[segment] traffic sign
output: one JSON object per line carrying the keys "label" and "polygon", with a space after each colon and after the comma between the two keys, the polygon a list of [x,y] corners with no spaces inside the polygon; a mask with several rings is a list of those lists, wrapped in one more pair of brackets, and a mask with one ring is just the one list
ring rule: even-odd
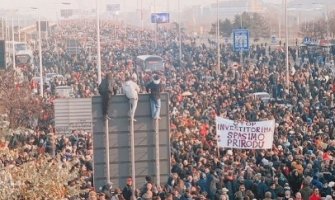
{"label": "traffic sign", "polygon": [[169,13],[152,13],[151,16],[151,23],[169,23]]}
{"label": "traffic sign", "polygon": [[249,31],[246,29],[236,29],[234,30],[233,31],[233,35],[234,51],[249,51]]}

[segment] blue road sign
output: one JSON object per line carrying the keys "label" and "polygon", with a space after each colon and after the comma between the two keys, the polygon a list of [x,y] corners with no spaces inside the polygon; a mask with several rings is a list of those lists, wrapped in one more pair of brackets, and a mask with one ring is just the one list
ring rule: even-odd
{"label": "blue road sign", "polygon": [[151,23],[169,23],[169,13],[152,13],[151,16]]}
{"label": "blue road sign", "polygon": [[233,37],[234,51],[248,51],[249,49],[249,31],[246,29],[237,29],[233,30]]}

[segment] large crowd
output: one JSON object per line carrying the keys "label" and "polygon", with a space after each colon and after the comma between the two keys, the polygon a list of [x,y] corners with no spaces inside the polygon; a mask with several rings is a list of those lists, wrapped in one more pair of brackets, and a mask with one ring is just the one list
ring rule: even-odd
{"label": "large crowd", "polygon": [[[152,199],[180,200],[197,199],[223,200],[266,199],[296,199],[311,200],[335,198],[335,165],[333,157],[335,152],[335,139],[333,93],[335,89],[331,70],[322,62],[317,62],[316,55],[327,61],[334,56],[324,50],[318,55],[307,47],[303,50],[297,46],[290,47],[290,69],[289,84],[287,84],[286,75],[284,46],[271,46],[265,43],[251,46],[249,52],[244,52],[242,65],[238,64],[240,58],[238,52],[234,52],[230,44],[221,44],[221,68],[216,70],[216,48],[212,41],[198,43],[198,38],[182,33],[182,62],[179,62],[178,30],[166,27],[159,29],[157,49],[152,39],[154,32],[121,25],[115,32],[115,24],[106,21],[101,24],[101,58],[102,74],[112,73],[117,93],[122,93],[121,85],[127,75],[132,74],[136,56],[144,54],[156,54],[164,59],[166,69],[163,82],[165,91],[170,93],[171,161],[171,175],[164,185],[156,185],[150,177],[146,177],[146,184],[137,188],[136,197],[147,200]],[[75,98],[98,96],[96,48],[96,40],[94,22],[68,21],[58,25],[43,42],[43,60],[45,73],[53,72],[64,76],[52,80],[45,85],[44,102],[49,103],[55,98],[54,86],[63,85],[72,86]],[[92,137],[90,132],[76,131],[67,136],[57,136],[52,126],[53,117],[51,113],[47,118],[39,118],[44,123],[36,123],[30,127],[33,131],[13,134],[6,144],[12,150],[21,145],[29,144],[37,147],[39,153],[48,153],[52,156],[61,155],[61,162],[69,162],[74,159],[78,159],[77,165],[86,183],[81,187],[91,190],[71,199],[131,199],[132,178],[128,178],[124,188],[112,188],[108,186],[96,190],[92,188]],[[276,125],[273,148],[265,150],[218,149],[215,124],[216,115],[236,121],[255,121],[275,119]],[[69,55],[66,51],[66,41],[75,38],[79,41],[80,46],[76,55]],[[28,156],[37,156],[28,152],[25,156],[9,160],[4,157],[0,158],[1,163],[6,166],[14,162],[18,165],[26,160]],[[252,96],[254,92],[268,92],[273,97],[269,102]],[[33,68],[26,71],[26,75],[31,78],[39,71]],[[34,60],[38,60],[37,52]]]}

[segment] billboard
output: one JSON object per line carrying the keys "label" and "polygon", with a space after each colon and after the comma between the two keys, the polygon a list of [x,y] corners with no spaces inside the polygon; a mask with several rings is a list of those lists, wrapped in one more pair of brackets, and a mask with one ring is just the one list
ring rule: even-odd
{"label": "billboard", "polygon": [[61,17],[66,18],[71,17],[73,14],[73,10],[71,9],[62,9],[61,12]]}
{"label": "billboard", "polygon": [[[109,168],[110,176],[109,180],[113,183],[113,187],[124,187],[127,177],[131,175],[131,144],[130,123],[128,115],[129,107],[128,99],[123,95],[113,95],[110,100],[108,113],[111,119],[108,121],[109,153]],[[135,172],[137,181],[135,183],[136,188],[141,186],[144,179],[148,175],[157,180],[156,173],[156,163],[155,140],[156,142],[155,124],[152,119],[150,109],[149,94],[139,94],[138,106],[135,114],[136,122],[134,122],[134,137],[135,159]],[[106,141],[105,128],[105,121],[102,113],[102,109],[101,105],[102,101],[100,96],[92,97],[93,133],[94,186],[98,188],[104,185],[107,181]],[[159,145],[160,179],[163,186],[166,183],[170,174],[170,147],[169,132],[170,128],[169,124],[168,103],[169,99],[167,93],[161,93],[161,120],[159,120]]]}
{"label": "billboard", "polygon": [[66,98],[61,99],[56,99],[54,102],[55,124],[56,133],[65,134],[70,134],[74,130],[82,130],[92,132],[92,109],[91,98]]}
{"label": "billboard", "polygon": [[151,23],[169,23],[169,13],[152,13],[151,16]]}
{"label": "billboard", "polygon": [[236,29],[234,30],[233,31],[233,35],[234,51],[249,51],[249,31],[246,29]]}

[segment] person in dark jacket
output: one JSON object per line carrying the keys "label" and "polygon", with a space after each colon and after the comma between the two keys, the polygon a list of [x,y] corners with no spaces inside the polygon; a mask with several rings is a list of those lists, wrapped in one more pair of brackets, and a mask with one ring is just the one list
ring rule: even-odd
{"label": "person in dark jacket", "polygon": [[108,108],[110,96],[116,94],[116,90],[112,79],[113,75],[112,73],[108,73],[105,77],[101,82],[99,85],[98,89],[100,94],[102,97],[102,109],[103,115],[105,118],[110,119],[110,117],[108,116],[108,112],[109,106]]}
{"label": "person in dark jacket", "polygon": [[216,185],[219,181],[219,179],[215,173],[214,170],[210,170],[210,172],[211,173],[207,174],[207,188],[209,189],[208,192],[209,198],[210,200],[214,200],[215,199],[215,195],[217,191],[217,189]]}
{"label": "person in dark jacket", "polygon": [[303,182],[303,178],[301,174],[300,175],[296,169],[294,170],[290,173],[290,174],[288,178],[289,184],[293,192],[293,194],[297,193],[301,188],[302,182]]}
{"label": "person in dark jacket", "polygon": [[252,190],[255,195],[256,199],[264,199],[265,197],[265,193],[268,189],[268,187],[265,183],[264,177],[259,177],[257,178],[256,179],[256,180],[254,184],[254,186]]}
{"label": "person in dark jacket", "polygon": [[268,190],[268,192],[272,193],[271,194],[271,196],[273,199],[277,199],[278,195],[276,190],[276,186],[275,182],[271,182],[270,186]]}
{"label": "person in dark jacket", "polygon": [[209,190],[206,183],[207,183],[207,178],[205,173],[201,173],[200,178],[200,180],[198,182],[198,186],[200,187],[200,191],[203,192],[205,192]]}
{"label": "person in dark jacket", "polygon": [[152,118],[158,120],[156,119],[160,119],[160,113],[161,103],[160,94],[162,89],[160,77],[158,75],[154,75],[153,78],[153,79],[146,87],[146,91],[149,92],[150,90],[150,102]]}
{"label": "person in dark jacket", "polygon": [[125,199],[126,200],[131,200],[132,198],[133,193],[132,195],[133,180],[132,177],[128,177],[127,180],[126,186],[123,188],[122,193],[122,194]]}

